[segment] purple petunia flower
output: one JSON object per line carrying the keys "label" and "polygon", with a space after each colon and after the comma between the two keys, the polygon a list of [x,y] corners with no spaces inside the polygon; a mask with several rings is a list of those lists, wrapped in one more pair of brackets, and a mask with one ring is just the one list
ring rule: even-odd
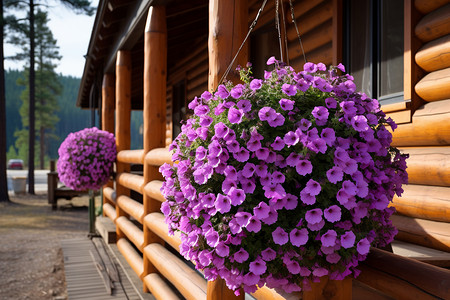
{"label": "purple petunia flower", "polygon": [[229,197],[221,194],[218,194],[216,198],[215,204],[216,210],[223,214],[229,212],[231,208],[231,201]]}
{"label": "purple petunia flower", "polygon": [[261,275],[265,273],[267,269],[265,261],[260,258],[257,258],[257,259],[249,264],[249,271],[257,275]]}
{"label": "purple petunia flower", "polygon": [[364,132],[368,130],[369,130],[369,126],[368,126],[366,117],[361,115],[356,115],[358,116],[353,116],[351,120],[352,127],[357,131],[360,132]]}
{"label": "purple petunia flower", "polygon": [[229,119],[230,123],[234,124],[238,123],[237,124],[241,123],[243,116],[244,115],[242,110],[231,107],[228,112],[228,121]]}
{"label": "purple petunia flower", "polygon": [[311,173],[313,168],[313,167],[310,161],[308,160],[300,160],[296,166],[296,169],[297,173],[304,176]]}
{"label": "purple petunia flower", "polygon": [[222,242],[219,242],[215,248],[215,252],[221,257],[228,257],[230,252],[229,247]]}
{"label": "purple petunia flower", "polygon": [[291,274],[298,274],[300,271],[300,266],[297,261],[292,260],[286,263],[286,267]]}
{"label": "purple petunia flower", "polygon": [[241,97],[243,93],[244,87],[242,84],[238,84],[232,88],[230,92],[230,94],[232,98],[237,99]]}
{"label": "purple petunia flower", "polygon": [[220,85],[218,88],[216,93],[215,94],[216,96],[221,98],[224,99],[228,98],[229,94],[229,93],[225,86],[224,85]]}
{"label": "purple petunia flower", "polygon": [[282,89],[283,93],[284,93],[289,96],[294,96],[297,92],[297,87],[294,85],[288,84],[286,83],[282,85]]}
{"label": "purple petunia flower", "polygon": [[247,223],[246,229],[250,232],[254,232],[256,233],[260,231],[261,229],[261,222],[258,217],[252,216],[249,220],[248,225]]}
{"label": "purple petunia flower", "polygon": [[240,162],[244,162],[248,160],[249,158],[249,151],[243,147],[241,147],[238,152],[233,153],[233,155],[236,160]]}
{"label": "purple petunia flower", "polygon": [[281,99],[280,99],[279,103],[281,107],[284,111],[289,111],[293,109],[295,102],[295,101],[283,98]]}
{"label": "purple petunia flower", "polygon": [[286,133],[283,140],[285,144],[289,146],[293,146],[297,144],[299,140],[299,138],[294,131],[290,131]]}
{"label": "purple petunia flower", "polygon": [[259,110],[258,115],[261,121],[266,121],[273,120],[276,116],[276,112],[273,108],[269,107],[264,107]]}
{"label": "purple petunia flower", "polygon": [[345,234],[342,235],[340,239],[341,241],[341,246],[346,249],[350,248],[354,246],[356,236],[355,235],[352,231],[346,231]]}
{"label": "purple petunia flower", "polygon": [[231,201],[231,204],[234,206],[240,205],[244,202],[245,198],[246,198],[245,193],[242,189],[238,189],[234,187],[231,187],[228,193],[229,194],[227,194]]}
{"label": "purple petunia flower", "polygon": [[312,179],[310,179],[307,183],[305,188],[304,190],[308,193],[315,196],[320,194],[321,189],[321,185],[316,181]]}
{"label": "purple petunia flower", "polygon": [[313,63],[309,62],[308,62],[306,63],[305,63],[303,67],[305,72],[314,73],[317,71],[317,65]]}
{"label": "purple petunia flower", "polygon": [[337,233],[333,230],[328,230],[326,233],[321,236],[321,242],[324,247],[331,247],[335,246],[336,242]]}
{"label": "purple petunia flower", "polygon": [[359,254],[364,255],[368,253],[370,249],[370,243],[367,238],[362,238],[357,244],[357,250]]}
{"label": "purple petunia flower", "polygon": [[271,208],[269,212],[269,216],[266,218],[262,219],[262,220],[265,224],[270,225],[274,224],[277,220],[278,218],[278,214],[275,210]]}
{"label": "purple petunia flower", "polygon": [[263,260],[267,261],[271,261],[275,259],[276,257],[276,253],[273,249],[269,248],[267,248],[261,252],[261,256]]}
{"label": "purple petunia flower", "polygon": [[336,205],[332,205],[324,210],[324,216],[326,220],[333,223],[341,220],[341,209],[340,207]]}
{"label": "purple petunia flower", "polygon": [[242,263],[246,261],[249,257],[249,255],[247,251],[241,247],[237,252],[235,252],[233,256],[234,260],[238,262],[238,263]]}
{"label": "purple petunia flower", "polygon": [[277,62],[277,61],[274,56],[273,56],[269,58],[266,63],[267,65],[271,65]]}
{"label": "purple petunia flower", "polygon": [[272,233],[272,237],[275,244],[282,245],[286,244],[289,240],[288,232],[287,234],[285,230],[280,227],[277,227]]}
{"label": "purple petunia flower", "polygon": [[297,247],[299,247],[306,244],[308,240],[308,231],[306,228],[298,229],[294,228],[289,234],[289,237],[291,244]]}
{"label": "purple petunia flower", "polygon": [[314,208],[316,209],[312,209],[306,212],[305,216],[305,220],[309,223],[312,224],[316,224],[322,221],[322,217],[323,213],[321,209],[319,208]]}
{"label": "purple petunia flower", "polygon": [[269,217],[270,208],[269,205],[264,202],[260,202],[253,210],[253,212],[254,216],[261,220],[266,218]]}
{"label": "purple petunia flower", "polygon": [[241,111],[245,113],[251,111],[251,108],[252,106],[249,100],[240,100],[237,104],[237,106]]}
{"label": "purple petunia flower", "polygon": [[254,90],[259,90],[261,88],[263,81],[260,79],[254,79],[250,82],[250,86],[251,90],[256,91]]}

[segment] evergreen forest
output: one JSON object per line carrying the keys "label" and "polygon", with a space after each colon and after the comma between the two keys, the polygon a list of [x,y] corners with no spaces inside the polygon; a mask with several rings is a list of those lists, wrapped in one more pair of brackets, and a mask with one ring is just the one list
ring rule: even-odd
{"label": "evergreen forest", "polygon": [[[46,161],[58,159],[58,149],[60,145],[69,133],[81,130],[87,127],[91,127],[91,112],[88,110],[84,110],[76,106],[76,102],[81,79],[75,77],[58,74],[57,79],[61,85],[62,89],[61,94],[57,96],[56,118],[60,121],[57,121],[54,130],[47,141],[45,157]],[[20,97],[26,87],[17,83],[17,82],[24,79],[25,75],[22,71],[14,70],[5,70],[6,102],[6,121],[7,159],[18,158],[22,159],[27,162],[26,151],[20,151],[17,145],[17,132],[28,128],[23,128],[21,115],[19,111],[22,104]],[[142,120],[142,111],[133,111],[131,121],[131,149],[142,149],[142,134],[139,132],[143,122]],[[95,126],[99,127],[99,121],[98,110],[95,114]],[[38,157],[34,157],[37,163]],[[48,169],[48,163],[46,165]]]}

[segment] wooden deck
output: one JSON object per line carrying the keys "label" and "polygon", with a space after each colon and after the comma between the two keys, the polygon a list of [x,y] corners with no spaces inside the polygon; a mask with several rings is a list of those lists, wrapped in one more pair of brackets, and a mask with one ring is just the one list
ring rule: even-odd
{"label": "wooden deck", "polygon": [[[104,245],[107,255],[116,268],[119,279],[119,281],[112,280],[112,287],[110,295],[107,287],[105,283],[105,278],[101,276],[102,272],[98,270],[97,264],[93,257],[99,258],[99,253],[93,241],[87,237],[83,239],[73,239],[61,241],[64,258],[64,264],[68,295],[69,300],[85,299],[98,300],[123,300],[150,300],[155,298],[152,295],[142,292],[142,283],[137,277],[134,272],[129,272],[123,268],[126,267],[117,255],[118,250],[114,249],[115,245]],[[95,238],[97,243],[101,241],[103,244],[102,238]]]}

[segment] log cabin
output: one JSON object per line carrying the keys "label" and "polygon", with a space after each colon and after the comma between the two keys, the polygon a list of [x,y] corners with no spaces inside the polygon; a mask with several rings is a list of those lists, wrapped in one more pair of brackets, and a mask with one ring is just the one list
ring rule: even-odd
{"label": "log cabin", "polygon": [[[393,144],[410,155],[408,162],[409,184],[405,186],[403,196],[392,201],[398,212],[391,217],[399,232],[393,245],[394,252],[373,248],[367,260],[361,266],[361,275],[352,280],[322,282],[313,285],[313,290],[290,295],[262,287],[251,296],[258,299],[450,299],[450,184],[450,0],[293,0],[293,14],[288,0],[268,0],[232,68],[252,62],[255,76],[259,77],[269,56],[281,57],[297,70],[301,70],[305,60],[333,65],[343,62],[359,87],[371,97],[379,99],[383,110],[397,122],[398,127],[393,133]],[[165,162],[171,163],[171,156],[167,147],[180,131],[180,121],[186,118],[188,102],[206,90],[214,90],[235,55],[261,8],[263,0],[100,0],[90,41],[77,102],[78,107],[97,111],[103,129],[116,134],[118,154],[115,179],[103,188],[103,214],[115,223],[117,234],[117,247],[142,282],[142,289],[159,299],[238,299],[223,286],[223,281],[208,282],[177,253],[180,236],[170,236],[159,206],[164,199],[159,191],[163,180],[157,168]],[[130,120],[132,110],[143,114],[143,149],[130,149]],[[130,172],[130,165],[143,165],[143,175]],[[277,12],[282,29],[280,39],[274,26]],[[232,71],[227,78],[236,81],[236,75]],[[295,26],[297,24],[302,43],[301,48]]]}

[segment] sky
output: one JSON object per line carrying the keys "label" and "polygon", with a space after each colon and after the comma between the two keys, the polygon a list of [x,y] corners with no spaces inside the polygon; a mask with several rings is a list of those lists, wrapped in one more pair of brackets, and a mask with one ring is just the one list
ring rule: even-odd
{"label": "sky", "polygon": [[[48,24],[59,47],[59,51],[62,58],[59,62],[55,71],[64,75],[69,75],[81,78],[84,68],[85,60],[84,56],[87,52],[94,21],[95,17],[95,12],[93,16],[78,15],[58,2],[52,0],[47,2],[51,7],[47,10],[50,21]],[[5,59],[5,69],[23,69],[24,64]],[[14,54],[17,50],[12,46],[5,43],[4,51],[6,57]],[[99,0],[91,0],[92,6],[96,7]]]}

